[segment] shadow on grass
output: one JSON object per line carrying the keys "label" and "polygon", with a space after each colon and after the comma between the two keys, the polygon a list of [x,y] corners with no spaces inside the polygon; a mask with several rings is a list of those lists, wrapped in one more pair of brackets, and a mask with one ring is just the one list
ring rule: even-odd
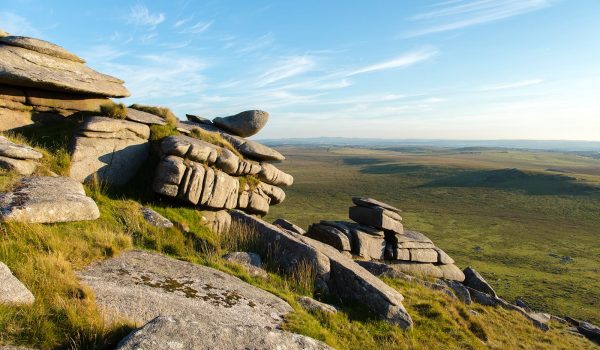
{"label": "shadow on grass", "polygon": [[518,169],[500,169],[496,170],[480,170],[462,171],[458,173],[431,181],[419,187],[479,187],[522,191],[530,195],[588,195],[594,193],[600,192],[598,187],[578,182],[575,178],[562,175],[555,175],[524,172]]}

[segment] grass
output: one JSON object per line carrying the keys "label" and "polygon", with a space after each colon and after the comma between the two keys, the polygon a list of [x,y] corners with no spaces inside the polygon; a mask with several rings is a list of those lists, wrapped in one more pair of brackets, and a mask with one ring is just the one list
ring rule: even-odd
{"label": "grass", "polygon": [[204,141],[227,149],[232,152],[241,159],[245,159],[244,158],[235,147],[232,146],[230,142],[223,138],[219,133],[206,131],[198,128],[195,128],[191,130],[190,136]]}
{"label": "grass", "polygon": [[127,116],[127,108],[124,104],[120,103],[111,103],[109,104],[105,104],[100,106],[100,113],[105,116],[116,119],[120,119],[122,120],[126,118]]}
{"label": "grass", "polygon": [[[0,306],[0,344],[13,344],[45,349],[110,349],[135,326],[126,320],[115,324],[106,324],[94,302],[93,292],[78,282],[75,272],[93,262],[110,257],[132,248],[156,251],[179,259],[209,266],[234,275],[251,284],[277,295],[288,302],[294,310],[285,320],[284,329],[313,337],[339,349],[421,349],[438,348],[457,349],[504,348],[543,349],[548,348],[583,349],[592,347],[588,341],[569,334],[558,324],[548,333],[540,332],[518,314],[504,310],[477,306],[467,307],[441,293],[405,281],[385,280],[405,296],[405,304],[417,326],[411,331],[405,331],[374,318],[358,305],[340,305],[341,311],[335,315],[304,311],[296,301],[302,295],[314,296],[314,272],[307,266],[300,265],[292,274],[282,274],[270,261],[270,254],[257,240],[257,234],[244,227],[233,227],[227,234],[217,235],[202,225],[202,214],[197,210],[154,195],[148,190],[152,165],[148,164],[130,184],[122,188],[111,188],[96,181],[86,185],[86,191],[98,204],[101,214],[99,220],[73,223],[47,224],[0,223],[0,258],[35,295],[37,301],[30,307]],[[65,125],[23,130],[14,136],[32,142],[44,152],[55,154],[66,151],[65,135],[73,124],[67,120]],[[240,265],[224,261],[221,257],[229,251],[253,251],[261,253],[270,278],[251,277]],[[313,154],[298,157],[313,167],[305,171],[328,171],[327,175],[316,179],[337,181],[353,174],[346,169],[334,168],[330,158],[325,165],[317,166],[321,160]],[[140,211],[142,205],[149,206],[175,223],[175,228],[161,229],[147,224]],[[342,197],[346,206],[349,199],[344,193],[336,195],[337,187],[313,198],[317,205],[328,195],[327,210],[335,210]],[[19,177],[11,173],[0,172],[0,190],[6,190]],[[420,221],[415,213],[405,212],[406,220],[422,226],[428,222],[430,212],[426,210]],[[310,221],[313,215],[322,219],[325,210],[313,214],[314,207],[309,205],[304,208]],[[48,168],[60,168],[60,156],[48,159]],[[301,177],[300,190],[305,191],[308,180],[315,181],[315,177]],[[290,206],[296,206],[299,194],[295,192]],[[347,183],[355,190],[364,190],[353,183]],[[386,186],[378,190],[394,193]],[[302,164],[293,156],[291,163]],[[35,134],[48,136],[34,138]]]}
{"label": "grass", "polygon": [[175,115],[169,108],[165,107],[148,106],[139,104],[133,104],[128,107],[138,110],[153,114],[158,116],[164,119],[167,124],[173,127],[177,126],[178,119]]}
{"label": "grass", "polygon": [[164,125],[151,125],[150,128],[150,140],[153,141],[157,141],[161,140],[166,137],[174,135],[178,135],[179,133],[176,128],[168,124]]}
{"label": "grass", "polygon": [[260,181],[256,175],[245,175],[247,176],[242,176],[238,177],[239,185],[239,191],[242,192],[245,190],[246,185],[248,185],[249,191],[252,191],[258,187],[260,183]]}
{"label": "grass", "polygon": [[[474,266],[491,283],[499,294],[511,302],[521,297],[535,309],[547,311],[557,315],[568,315],[600,323],[600,280],[598,276],[600,261],[600,248],[598,244],[600,215],[600,194],[591,187],[598,179],[571,173],[567,182],[553,172],[544,170],[560,164],[575,169],[586,169],[590,176],[592,167],[600,168],[600,160],[546,152],[515,152],[515,162],[510,163],[511,153],[488,152],[484,154],[430,153],[419,155],[381,150],[337,148],[325,149],[288,147],[280,149],[288,159],[277,166],[295,177],[294,185],[286,189],[286,202],[271,208],[266,220],[271,221],[279,217],[285,218],[305,228],[320,220],[346,220],[351,195],[367,195],[402,208],[405,227],[423,232],[457,261],[459,267]],[[506,183],[494,181],[495,165],[500,172],[507,168],[528,168]],[[529,166],[520,167],[531,159]],[[580,186],[585,186],[586,191],[579,191]],[[531,181],[530,174],[534,174],[535,181]]]}

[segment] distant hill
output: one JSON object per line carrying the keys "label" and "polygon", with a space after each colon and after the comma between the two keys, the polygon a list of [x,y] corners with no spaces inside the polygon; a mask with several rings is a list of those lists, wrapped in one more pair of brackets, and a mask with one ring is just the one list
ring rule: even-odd
{"label": "distant hill", "polygon": [[275,139],[267,139],[259,140],[263,143],[272,146],[282,146],[286,145],[299,146],[339,146],[384,147],[404,147],[411,146],[426,147],[449,147],[453,148],[476,147],[509,148],[549,150],[559,151],[596,152],[600,152],[600,141],[580,141],[558,140],[450,140],[428,139],[388,139],[366,138],[321,137],[314,138],[297,138]]}

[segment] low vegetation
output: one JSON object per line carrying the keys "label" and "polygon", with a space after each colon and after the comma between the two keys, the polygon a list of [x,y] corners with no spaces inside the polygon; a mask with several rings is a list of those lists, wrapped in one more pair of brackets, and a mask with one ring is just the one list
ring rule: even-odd
{"label": "low vegetation", "polygon": [[166,107],[162,107],[150,106],[138,104],[133,104],[128,107],[138,110],[153,114],[158,116],[164,119],[167,124],[173,127],[177,126],[178,119],[175,115],[170,109]]}
{"label": "low vegetation", "polygon": [[231,145],[231,143],[221,136],[219,133],[206,131],[198,128],[195,128],[191,130],[190,136],[204,141],[227,149],[232,152],[236,155],[241,159],[243,159],[243,157],[236,148]]}
{"label": "low vegetation", "polygon": [[247,185],[250,191],[252,191],[257,188],[260,183],[260,181],[256,175],[245,175],[247,176],[242,176],[238,178],[240,186],[239,187],[239,191],[244,191],[246,186]]}
{"label": "low vegetation", "polygon": [[100,113],[105,116],[116,119],[125,119],[127,116],[127,108],[124,104],[120,103],[109,103],[100,106]]}

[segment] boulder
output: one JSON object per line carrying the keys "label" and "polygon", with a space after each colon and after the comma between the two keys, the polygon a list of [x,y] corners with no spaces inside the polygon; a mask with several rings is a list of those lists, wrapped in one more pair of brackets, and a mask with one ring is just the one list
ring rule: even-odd
{"label": "boulder", "polygon": [[402,218],[397,213],[378,207],[369,207],[355,206],[349,208],[349,218],[360,224],[374,227],[383,230],[391,231],[395,233],[402,234],[403,232]]}
{"label": "boulder", "polygon": [[[351,222],[333,221],[321,221],[320,225],[332,226],[346,235],[350,242],[350,250],[353,254],[365,259],[383,259],[386,244],[384,238],[384,232],[380,230],[367,226],[356,224]],[[330,244],[320,239],[315,237],[311,237],[328,244]]]}
{"label": "boulder", "polygon": [[317,276],[316,284],[322,288],[326,288],[330,294],[344,302],[353,302],[362,304],[369,310],[379,317],[391,323],[396,324],[403,328],[408,328],[412,327],[412,321],[402,304],[403,297],[399,292],[392,288],[360,266],[355,262],[332,247],[302,235],[294,235],[273,225],[239,211],[232,211],[232,218],[237,221],[248,226],[259,234],[258,236],[265,247],[272,247],[269,252],[274,262],[284,271],[294,271],[299,262],[304,261],[312,265]]}
{"label": "boulder", "polygon": [[274,165],[267,163],[261,163],[261,169],[258,175],[259,179],[264,182],[272,185],[279,186],[291,186],[293,183],[293,177],[290,175],[278,169]]}
{"label": "boulder", "polygon": [[401,212],[401,210],[388,204],[381,202],[371,198],[365,197],[352,197],[352,202],[357,206],[359,206],[371,208],[375,208],[379,207],[392,212],[399,213]]}
{"label": "boulder", "polygon": [[174,226],[172,222],[154,210],[144,206],[141,210],[143,216],[146,221],[153,226],[166,229]]}
{"label": "boulder", "polygon": [[27,159],[41,159],[43,156],[43,154],[30,147],[26,145],[16,144],[9,140],[4,136],[0,136],[0,156],[9,157],[9,158],[26,160]]}
{"label": "boulder", "polygon": [[0,156],[0,168],[10,171],[13,171],[21,175],[30,175],[35,172],[37,168],[37,164],[30,160],[13,159],[8,157]]}
{"label": "boulder", "polygon": [[416,276],[424,276],[438,278],[443,278],[449,280],[454,280],[460,282],[464,281],[464,276],[461,270],[453,264],[443,264],[423,263],[407,261],[398,261],[394,260],[389,263],[389,267],[397,271]]}
{"label": "boulder", "polygon": [[243,155],[252,159],[260,161],[281,161],[286,159],[282,154],[275,150],[259,143],[251,140],[247,140],[237,136],[228,134],[224,132],[221,132],[221,135],[228,141]]}
{"label": "boulder", "polygon": [[150,131],[148,126],[140,123],[103,117],[92,117],[85,120],[80,129],[76,134],[71,147],[71,166],[69,175],[80,182],[89,181],[97,175],[100,180],[110,184],[122,185],[128,182],[136,173],[149,156],[149,147],[148,139]]}
{"label": "boulder", "polygon": [[298,299],[298,303],[299,303],[301,307],[310,312],[316,312],[314,311],[325,313],[333,314],[337,313],[337,309],[329,304],[323,303],[311,298],[306,296],[303,296]]}
{"label": "boulder", "polygon": [[4,263],[0,262],[0,304],[9,305],[30,305],[34,303],[35,299],[32,293],[28,290],[26,286],[13,275],[11,271]]}
{"label": "boulder", "polygon": [[450,280],[443,280],[443,284],[444,282],[448,287],[452,289],[457,298],[466,304],[471,304],[472,300],[469,292],[467,288],[461,283],[456,281]]}
{"label": "boulder", "polygon": [[596,343],[596,344],[600,344],[600,327],[597,326],[588,322],[580,322],[577,328],[580,334],[581,334],[590,340]]}
{"label": "boulder", "polygon": [[468,287],[472,288],[476,290],[494,296],[492,297],[497,297],[497,295],[493,288],[489,284],[476,270],[471,267],[468,267],[463,270],[464,276],[465,274],[464,284]]}
{"label": "boulder", "polygon": [[174,349],[211,350],[215,349],[224,350],[256,349],[307,350],[332,350],[328,345],[308,337],[259,325],[240,325],[220,324],[208,317],[191,320],[186,320],[178,318],[161,316],[154,319],[139,329],[132,332],[118,344],[116,350],[159,350]]}
{"label": "boulder", "polygon": [[33,223],[50,223],[89,220],[96,220],[100,214],[96,203],[90,198],[86,196],[82,184],[68,177],[54,176],[56,177],[27,177],[23,179],[9,192],[0,195],[0,220]]}
{"label": "boulder", "polygon": [[249,110],[231,116],[214,118],[212,122],[219,127],[238,136],[245,137],[249,137],[256,134],[265,126],[269,119],[269,115],[267,112],[259,110]]}
{"label": "boulder", "polygon": [[123,85],[123,81],[107,75],[99,73],[85,66],[78,57],[55,45],[37,39],[9,36],[1,38],[0,47],[0,84],[28,87],[54,91],[78,93],[110,97],[126,97],[130,94]]}
{"label": "boulder", "polygon": [[410,258],[409,260],[414,262],[437,263],[438,261],[438,253],[436,250],[432,249],[408,249],[410,253]]}
{"label": "boulder", "polygon": [[215,146],[207,142],[191,137],[183,135],[175,135],[173,136],[168,136],[161,141],[161,152],[165,155],[172,155],[195,162],[205,163],[211,165],[216,162],[218,153]]}
{"label": "boulder", "polygon": [[248,273],[250,275],[254,277],[258,277],[267,278],[268,274],[262,267],[262,262],[260,257],[258,254],[249,252],[233,252],[226,254],[223,258],[224,260],[238,264],[242,266]]}
{"label": "boulder", "polygon": [[146,112],[131,108],[127,108],[127,114],[126,119],[131,121],[148,125],[167,125],[164,119],[156,115]]}
{"label": "boulder", "polygon": [[281,218],[277,218],[272,224],[289,232],[297,234],[303,235],[307,232],[305,230],[289,221]]}
{"label": "boulder", "polygon": [[310,225],[305,235],[306,236],[329,245],[340,251],[351,251],[350,240],[350,236],[345,232],[332,225],[328,224],[328,222],[320,222],[322,223],[314,224]]}
{"label": "boulder", "polygon": [[279,204],[285,200],[286,196],[284,191],[280,188],[275,186],[260,182],[258,186],[259,189],[271,199],[270,203],[273,204]]}
{"label": "boulder", "polygon": [[284,315],[292,311],[291,307],[283,300],[265,291],[255,287],[235,277],[211,268],[181,261],[158,254],[145,251],[128,251],[117,257],[93,264],[77,274],[81,281],[92,289],[96,297],[96,302],[109,323],[123,317],[139,323],[144,323],[162,315],[197,321],[206,320],[209,314],[211,322],[222,325],[237,326],[255,326],[276,328],[281,324]]}
{"label": "boulder", "polygon": [[186,114],[186,118],[191,122],[209,125],[211,125],[213,124],[211,120],[208,119],[201,116],[190,114]]}
{"label": "boulder", "polygon": [[202,210],[202,216],[206,226],[214,232],[219,234],[227,232],[231,226],[231,216],[227,210],[212,211],[206,210]]}

